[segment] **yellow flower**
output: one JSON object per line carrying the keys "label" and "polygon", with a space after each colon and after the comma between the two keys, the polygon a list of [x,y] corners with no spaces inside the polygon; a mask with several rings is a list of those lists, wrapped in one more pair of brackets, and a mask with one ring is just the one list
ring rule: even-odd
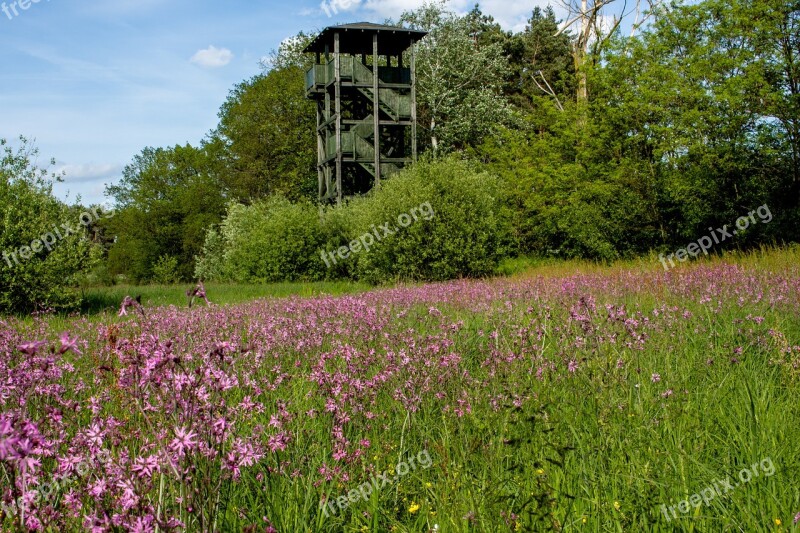
{"label": "yellow flower", "polygon": [[545,471],[542,469],[538,469],[537,472],[537,474],[541,476],[542,475],[544,475]]}
{"label": "yellow flower", "polygon": [[515,531],[521,531],[522,527],[522,526],[520,522],[516,522],[515,527]]}
{"label": "yellow flower", "polygon": [[587,522],[588,521],[586,516],[583,516],[581,520],[583,524],[586,524]]}
{"label": "yellow flower", "polygon": [[361,530],[359,530],[363,533],[367,533],[369,532],[369,528],[366,526],[362,526]]}
{"label": "yellow flower", "polygon": [[412,503],[408,510],[410,512],[409,513],[413,514],[417,512],[421,507],[420,505],[415,502],[412,502]]}
{"label": "yellow flower", "polygon": [[616,501],[614,503],[614,508],[618,511],[620,510],[621,506],[620,502]]}
{"label": "yellow flower", "polygon": [[782,523],[782,522],[779,518],[775,518],[774,523],[775,521],[776,526],[780,526]]}
{"label": "yellow flower", "polygon": [[426,481],[425,486],[427,489],[431,489],[432,487],[432,483],[428,482],[427,483]]}

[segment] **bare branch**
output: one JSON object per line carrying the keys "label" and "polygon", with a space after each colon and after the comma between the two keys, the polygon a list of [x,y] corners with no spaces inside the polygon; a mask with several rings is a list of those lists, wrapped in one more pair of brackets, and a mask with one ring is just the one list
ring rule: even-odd
{"label": "bare branch", "polygon": [[[549,96],[553,97],[560,111],[563,113],[564,109],[557,95],[548,82],[545,77],[541,70],[538,70],[532,77],[533,81],[540,90]],[[540,75],[547,88],[546,89],[540,85],[536,78],[536,74]]]}

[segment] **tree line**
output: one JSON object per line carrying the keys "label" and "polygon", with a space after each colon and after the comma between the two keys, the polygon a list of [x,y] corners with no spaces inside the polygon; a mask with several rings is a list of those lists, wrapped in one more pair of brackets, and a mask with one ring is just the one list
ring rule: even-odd
{"label": "tree line", "polygon": [[[552,8],[534,9],[524,31],[508,32],[477,6],[463,16],[449,11],[444,3],[434,2],[402,15],[395,25],[428,30],[417,51],[420,146],[425,154],[423,163],[455,181],[461,171],[459,186],[483,189],[469,192],[491,198],[483,214],[496,230],[487,258],[527,255],[610,260],[677,248],[761,205],[769,205],[775,220],[736,236],[729,246],[744,247],[797,241],[800,209],[800,0],[712,0],[649,4],[632,20],[633,32],[623,34],[621,20],[601,16],[612,0],[593,0],[572,10],[571,20],[558,21]],[[288,228],[316,213],[316,149],[314,104],[305,98],[304,71],[314,59],[301,53],[311,36],[302,32],[273,52],[260,73],[234,87],[219,113],[219,125],[195,146],[147,147],[125,169],[121,180],[106,190],[116,207],[115,217],[97,222],[104,241],[99,262],[91,267],[95,281],[185,281],[211,273],[203,269],[215,263],[218,277],[241,280],[359,276],[358,271],[332,272],[307,258],[308,268],[273,265],[270,276],[240,274],[244,263],[222,265],[243,253],[223,236],[253,231],[276,243],[290,237]],[[346,241],[358,225],[359,202],[388,203],[391,192],[380,190],[316,219],[312,244]],[[360,276],[375,281],[404,273],[378,271]],[[450,276],[491,272],[491,264],[465,273],[442,268]],[[407,274],[412,278],[437,278],[441,275],[423,267],[424,274]],[[473,227],[467,222],[455,241],[465,241]],[[407,173],[409,181],[430,172],[425,168]],[[459,201],[442,193],[440,201]]]}

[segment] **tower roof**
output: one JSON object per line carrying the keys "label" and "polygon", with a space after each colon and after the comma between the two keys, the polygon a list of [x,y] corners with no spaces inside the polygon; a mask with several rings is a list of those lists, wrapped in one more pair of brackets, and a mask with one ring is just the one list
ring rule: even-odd
{"label": "tower roof", "polygon": [[340,32],[340,52],[348,54],[373,54],[373,35],[378,34],[379,55],[398,55],[423,38],[427,32],[405,28],[363,22],[358,23],[327,27],[305,48],[304,53],[324,53],[327,44],[329,52],[334,52],[334,34]]}

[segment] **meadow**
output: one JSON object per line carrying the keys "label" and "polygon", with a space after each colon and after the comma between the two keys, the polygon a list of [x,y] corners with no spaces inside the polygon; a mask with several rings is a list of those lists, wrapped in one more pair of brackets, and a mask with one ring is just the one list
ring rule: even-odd
{"label": "meadow", "polygon": [[503,278],[374,289],[348,286],[284,288],[293,295],[238,302],[237,291],[208,286],[210,299],[219,305],[186,308],[179,290],[155,288],[145,296],[146,312],[119,317],[109,309],[120,294],[98,293],[93,315],[0,320],[0,494],[3,530],[71,531],[476,532],[519,531],[797,531],[800,514],[800,248],[695,263],[665,272],[656,261],[610,266],[548,264]]}

